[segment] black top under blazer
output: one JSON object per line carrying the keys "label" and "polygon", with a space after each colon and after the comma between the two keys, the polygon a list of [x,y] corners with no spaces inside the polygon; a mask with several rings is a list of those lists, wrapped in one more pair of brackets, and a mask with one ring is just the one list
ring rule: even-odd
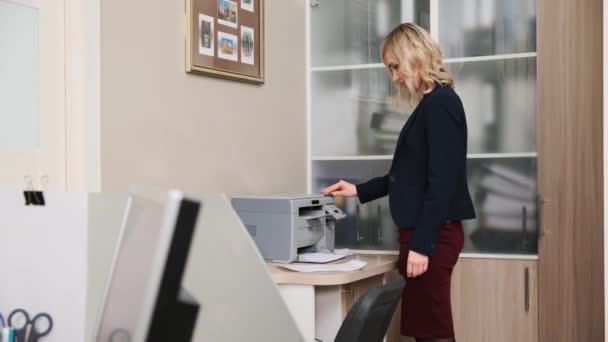
{"label": "black top under blazer", "polygon": [[388,174],[357,185],[357,191],[360,202],[364,203],[388,195],[392,218],[399,228],[413,228],[415,231],[410,242],[410,250],[429,256],[433,255],[440,230],[444,222],[476,218],[468,188],[466,167],[467,157],[467,127],[465,114],[461,100],[454,90],[448,86],[437,85],[432,91],[424,96],[401,130],[397,143],[391,166]]}

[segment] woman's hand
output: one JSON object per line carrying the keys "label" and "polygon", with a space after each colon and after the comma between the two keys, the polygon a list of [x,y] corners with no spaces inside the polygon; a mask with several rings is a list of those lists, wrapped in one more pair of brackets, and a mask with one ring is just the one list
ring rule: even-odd
{"label": "woman's hand", "polygon": [[352,197],[357,196],[357,191],[356,186],[350,183],[340,180],[340,181],[328,187],[321,192],[324,196],[325,195]]}
{"label": "woman's hand", "polygon": [[408,256],[407,266],[406,273],[407,277],[412,278],[418,277],[427,271],[428,267],[428,256],[420,254],[410,250]]}

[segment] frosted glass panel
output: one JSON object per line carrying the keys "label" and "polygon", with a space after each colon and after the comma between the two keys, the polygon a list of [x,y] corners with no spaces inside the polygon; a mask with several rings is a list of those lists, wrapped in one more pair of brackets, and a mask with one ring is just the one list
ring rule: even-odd
{"label": "frosted glass panel", "polygon": [[536,52],[536,0],[439,0],[439,42],[445,58],[464,57],[531,52]]}
{"label": "frosted glass panel", "polygon": [[452,63],[447,65],[455,80],[456,91],[460,95],[466,111],[468,124],[468,153],[508,153],[531,152],[536,151],[536,58],[519,58],[515,59],[460,63]]}
{"label": "frosted glass panel", "polygon": [[[502,159],[468,159],[468,174],[470,191],[475,205],[477,218],[473,220],[463,221],[465,234],[464,253],[477,253],[537,254],[538,227],[536,167],[536,158],[504,158]],[[347,218],[336,224],[336,246],[366,250],[398,250],[398,230],[391,216],[387,197],[382,198],[362,205],[356,198],[336,197],[336,204],[347,214]],[[337,160],[333,161],[313,161],[313,183],[312,192],[315,193],[341,179],[356,184],[386,174],[390,167],[391,160]]]}
{"label": "frosted glass panel", "polygon": [[400,106],[394,99],[398,92],[393,86],[386,68],[377,68],[314,72],[312,76],[312,152],[313,156],[336,156],[379,155],[392,154],[400,131],[412,110],[404,105]]}
{"label": "frosted glass panel", "polygon": [[[382,198],[365,204],[360,204],[357,198],[336,197],[335,202],[348,216],[336,224],[336,235],[335,242],[337,248],[354,248],[364,250],[398,250],[398,230],[391,216],[387,197]],[[341,179],[354,183],[360,183],[379,176],[386,175],[390,167],[391,160],[351,160],[347,161],[314,161],[313,166],[313,194]]]}
{"label": "frosted glass panel", "polygon": [[313,67],[357,64],[380,63],[379,49],[382,39],[395,27],[403,22],[416,22],[427,28],[429,23],[429,0],[331,0],[329,1],[321,1],[319,5],[311,9],[311,36],[312,44],[311,55]]}
{"label": "frosted glass panel", "polygon": [[[316,72],[312,73],[312,155],[318,156],[392,155],[400,131],[412,109],[405,106],[398,107],[393,99],[397,92],[384,68],[373,68]],[[456,90],[462,100],[466,110],[469,129],[469,153],[512,153],[536,151],[536,58],[514,59],[459,63],[451,63],[446,66],[455,78]]]}
{"label": "frosted glass panel", "polygon": [[464,221],[465,239],[464,252],[533,254],[537,253],[538,227],[536,165],[536,159],[530,158],[507,158],[503,159],[470,159],[468,163],[469,185],[477,213],[477,219]]}
{"label": "frosted glass panel", "polygon": [[0,146],[5,145],[38,146],[40,141],[40,119],[39,78],[38,9],[24,6],[0,0]]}
{"label": "frosted glass panel", "polygon": [[[394,100],[397,93],[385,68],[380,67],[379,47],[384,36],[399,23],[414,22],[429,30],[431,17],[436,18],[433,28],[466,111],[468,123],[468,179],[478,218],[465,222],[465,252],[532,254],[537,252],[538,226],[537,218],[536,149],[536,0],[435,0],[431,15],[430,0],[327,0],[312,8],[310,18],[311,52],[311,116],[312,192],[316,192],[340,179],[356,183],[386,174],[401,129],[412,111],[407,105]],[[387,197],[361,205],[358,199],[338,199],[338,204],[349,216],[336,226],[336,242],[337,246],[368,250],[398,250],[396,227],[391,217]],[[485,58],[458,59],[477,56]]]}

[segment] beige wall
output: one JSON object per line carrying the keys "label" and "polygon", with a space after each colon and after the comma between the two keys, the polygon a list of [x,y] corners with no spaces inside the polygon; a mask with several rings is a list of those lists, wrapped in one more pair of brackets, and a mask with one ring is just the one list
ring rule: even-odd
{"label": "beige wall", "polygon": [[175,187],[194,192],[258,193],[277,192],[304,192],[306,188],[306,137],[305,0],[266,0],[266,85],[258,86],[187,74],[184,63],[185,1],[103,0],[101,6],[101,159],[103,191],[123,191],[132,183],[162,187]]}

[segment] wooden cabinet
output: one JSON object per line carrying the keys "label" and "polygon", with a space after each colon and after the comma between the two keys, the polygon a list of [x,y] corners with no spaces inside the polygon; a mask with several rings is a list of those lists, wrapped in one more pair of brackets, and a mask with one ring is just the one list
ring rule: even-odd
{"label": "wooden cabinet", "polygon": [[461,258],[455,268],[452,280],[452,297],[454,321],[457,341],[476,342],[514,342],[533,342],[538,341],[538,303],[537,260],[506,260]]}
{"label": "wooden cabinet", "polygon": [[[538,230],[537,209],[536,40],[535,35],[536,9],[534,1],[510,1],[488,0],[480,1],[446,0],[394,1],[388,0],[323,1],[309,10],[310,45],[308,102],[310,173],[308,192],[315,193],[341,179],[358,183],[386,174],[390,168],[399,133],[414,108],[405,105],[406,101],[395,101],[398,92],[380,60],[379,48],[384,37],[401,22],[415,22],[428,30],[443,52],[445,66],[452,76],[466,112],[468,127],[468,151],[467,160],[468,182],[478,219],[465,222],[465,253],[479,253],[536,255],[537,251]],[[398,235],[386,197],[363,205],[355,198],[345,198],[336,202],[349,216],[336,224],[336,246],[359,250],[398,250]]]}
{"label": "wooden cabinet", "polygon": [[[428,0],[405,2],[356,0],[315,3],[309,11],[310,44],[308,101],[310,166],[309,192],[315,192],[341,178],[355,183],[385,174],[390,165],[396,135],[410,112],[394,105],[394,89],[378,57],[379,43],[388,30],[401,22],[415,22],[428,29],[443,51],[445,67],[454,75],[457,90],[465,106],[469,131],[468,160],[469,184],[479,219],[465,222],[465,253],[494,254],[496,259],[462,259],[455,272],[453,295],[457,334],[460,341],[601,341],[605,338],[604,318],[603,217],[603,161],[602,12],[602,1],[582,0],[498,1]],[[341,204],[350,217],[337,227],[336,242],[339,246],[362,250],[397,250],[396,233],[385,198],[362,206],[354,199]],[[503,258],[502,253],[516,253],[525,258],[538,254],[538,261],[519,261]],[[528,270],[529,309],[522,311],[526,266]]]}
{"label": "wooden cabinet", "polygon": [[[474,342],[538,342],[538,297],[537,260],[512,260],[460,258],[452,276],[452,308],[457,341]],[[399,331],[400,309],[398,307],[395,317],[387,334],[387,342],[414,342],[414,339],[401,336]]]}
{"label": "wooden cabinet", "polygon": [[538,112],[539,190],[542,202],[539,248],[540,328],[540,342],[605,341],[604,274],[604,185],[602,160],[605,166],[603,140],[604,132],[602,71],[606,66],[602,59],[602,23],[605,19],[601,1],[539,0],[538,5]]}
{"label": "wooden cabinet", "polygon": [[[398,134],[413,109],[399,106],[395,98],[395,89],[379,58],[381,41],[392,28],[403,22],[415,22],[428,30],[443,52],[445,66],[453,77],[467,114],[468,130],[468,183],[477,213],[477,219],[464,222],[465,242],[463,251],[470,256],[491,255],[493,259],[461,258],[453,279],[453,297],[456,328],[459,341],[538,341],[538,303],[537,260],[539,231],[537,127],[544,124],[537,119],[536,25],[537,9],[534,1],[507,1],[489,0],[482,3],[460,0],[384,1],[326,1],[312,6],[308,13],[310,40],[308,105],[310,166],[309,192],[315,192],[342,178],[355,184],[385,174],[389,168]],[[398,232],[391,217],[387,198],[363,204],[352,198],[337,203],[349,216],[336,225],[336,246],[358,250],[398,250]],[[357,286],[364,290],[368,284],[341,286],[342,316],[358,296]],[[407,341],[399,337],[398,311],[389,331],[389,340]]]}

